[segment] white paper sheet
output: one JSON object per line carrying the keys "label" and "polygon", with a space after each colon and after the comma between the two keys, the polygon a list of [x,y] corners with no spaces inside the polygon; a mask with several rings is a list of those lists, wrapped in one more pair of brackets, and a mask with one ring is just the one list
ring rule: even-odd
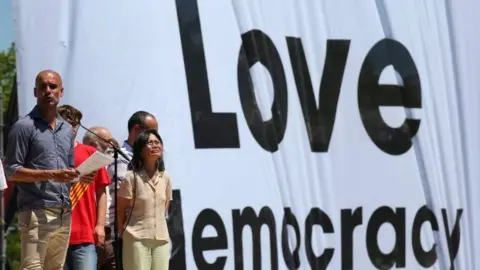
{"label": "white paper sheet", "polygon": [[100,152],[97,151],[87,159],[76,168],[76,170],[80,173],[80,177],[73,180],[71,183],[74,183],[79,181],[81,177],[87,175],[100,169],[112,163],[115,160],[110,156],[106,155]]}

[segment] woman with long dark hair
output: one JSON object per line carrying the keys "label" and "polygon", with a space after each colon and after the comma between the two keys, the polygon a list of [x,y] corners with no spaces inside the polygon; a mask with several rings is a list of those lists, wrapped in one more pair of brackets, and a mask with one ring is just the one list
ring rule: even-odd
{"label": "woman with long dark hair", "polygon": [[118,193],[118,224],[123,236],[123,264],[124,270],[168,270],[169,264],[169,234],[165,216],[168,210],[169,204],[172,199],[172,190],[171,179],[165,170],[163,159],[163,142],[156,130],[145,130],[136,139],[133,146],[132,171],[127,173],[120,186]]}

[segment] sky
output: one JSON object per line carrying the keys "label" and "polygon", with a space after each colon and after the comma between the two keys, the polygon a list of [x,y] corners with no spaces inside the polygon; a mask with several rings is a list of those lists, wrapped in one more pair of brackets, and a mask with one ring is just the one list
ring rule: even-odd
{"label": "sky", "polygon": [[13,41],[13,31],[12,8],[12,0],[0,0],[0,51],[2,51],[8,48]]}

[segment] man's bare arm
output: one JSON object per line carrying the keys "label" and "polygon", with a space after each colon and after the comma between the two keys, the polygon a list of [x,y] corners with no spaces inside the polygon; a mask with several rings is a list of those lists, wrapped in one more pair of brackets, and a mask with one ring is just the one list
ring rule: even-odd
{"label": "man's bare arm", "polygon": [[14,174],[10,176],[9,180],[13,181],[30,183],[44,181],[55,178],[54,177],[55,171],[51,170],[41,170],[31,169],[20,167]]}
{"label": "man's bare arm", "polygon": [[40,170],[32,169],[21,167],[14,172],[9,178],[9,180],[13,181],[31,183],[44,181],[51,180],[55,180],[63,182],[69,181],[73,179],[78,176],[78,172],[73,169],[48,170]]}
{"label": "man's bare arm", "polygon": [[106,218],[107,203],[106,192],[106,187],[102,187],[104,188],[99,188],[96,190],[97,208],[97,226],[105,226]]}

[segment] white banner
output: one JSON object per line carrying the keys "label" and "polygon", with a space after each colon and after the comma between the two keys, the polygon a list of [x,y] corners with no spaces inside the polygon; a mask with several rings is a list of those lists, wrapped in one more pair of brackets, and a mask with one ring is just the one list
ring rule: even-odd
{"label": "white banner", "polygon": [[96,1],[46,0],[42,1],[14,1],[18,67],[20,112],[23,116],[36,104],[33,95],[34,76],[42,69],[50,68],[59,71],[64,78],[65,94],[62,102],[77,107],[83,112],[85,125],[103,125],[111,129],[118,140],[126,138],[128,116],[138,110],[147,110],[157,117],[165,145],[167,166],[176,189],[172,225],[173,253],[171,269],[422,269],[477,269],[480,262],[479,166],[480,111],[480,34],[478,30],[480,6],[478,1],[400,1],[212,0],[140,1],[118,0]]}

